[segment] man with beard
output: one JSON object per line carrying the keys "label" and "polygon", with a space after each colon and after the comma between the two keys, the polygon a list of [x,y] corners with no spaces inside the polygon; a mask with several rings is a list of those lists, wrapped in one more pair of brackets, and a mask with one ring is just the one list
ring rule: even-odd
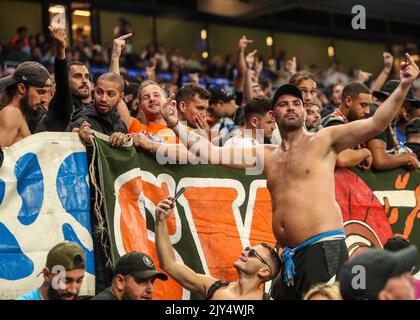
{"label": "man with beard", "polygon": [[177,261],[168,233],[166,220],[173,210],[174,205],[173,198],[169,197],[160,201],[156,208],[155,217],[155,232],[156,248],[160,266],[166,272],[178,283],[187,290],[191,291],[204,297],[208,300],[258,300],[270,298],[261,290],[261,285],[275,277],[278,273],[280,269],[280,260],[278,255],[273,248],[264,243],[252,248],[248,247],[244,249],[239,257],[234,263],[239,279],[234,282],[230,282],[219,280],[207,275],[197,273],[185,265]]}
{"label": "man with beard", "polygon": [[397,88],[372,117],[322,129],[316,133],[306,133],[304,127],[304,111],[302,94],[298,87],[288,84],[278,88],[272,100],[272,106],[276,121],[281,133],[282,141],[280,145],[259,145],[249,148],[216,147],[193,132],[183,129],[177,118],[176,104],[172,101],[162,106],[162,113],[169,127],[174,130],[189,150],[199,150],[201,158],[211,163],[236,168],[254,168],[261,169],[262,163],[267,182],[267,186],[271,196],[273,213],[272,228],[279,245],[284,248],[281,254],[283,265],[281,275],[273,281],[272,296],[277,299],[301,299],[303,295],[313,284],[327,282],[333,278],[340,267],[348,258],[342,216],[340,208],[335,200],[334,171],[337,155],[344,150],[370,139],[383,131],[397,114],[412,83],[419,74],[419,69],[410,55],[406,54],[405,61],[401,63],[400,72],[401,81]]}
{"label": "man with beard", "polygon": [[91,76],[87,67],[84,63],[77,61],[70,61],[68,64],[69,68],[69,72],[68,76],[70,89],[72,95],[73,101],[73,109],[76,110],[81,108],[91,103],[92,101],[91,90],[93,86]]}
{"label": "man with beard", "polygon": [[[398,143],[394,129],[391,123],[384,132],[367,142],[367,146],[371,152],[373,160],[372,165],[375,170],[384,170],[402,167],[408,170],[417,169],[418,163],[416,155],[406,148]],[[390,80],[384,86],[381,91],[373,91],[373,95],[376,100],[375,102],[378,108],[380,108],[384,100],[398,87],[399,81],[397,80]],[[410,90],[401,108],[398,116],[404,117],[404,113],[412,107],[411,104],[416,103],[411,89]]]}
{"label": "man with beard", "polygon": [[[110,136],[109,141],[114,147],[121,146],[130,139],[127,135],[127,126],[122,120],[117,110],[117,106],[122,100],[124,85],[123,79],[116,73],[109,72],[101,75],[97,80],[95,91],[95,102],[75,111],[69,124],[67,131],[77,132],[82,140],[87,143],[87,148],[91,149],[93,134],[93,130]],[[104,230],[102,223],[103,218],[91,211],[91,222],[94,230],[93,237],[96,274],[95,283],[95,287],[98,292],[109,286],[112,276],[112,271],[106,266],[107,259],[106,248],[102,246],[103,236],[103,232],[96,232],[97,229]],[[94,193],[92,188],[91,199],[94,199]],[[90,158],[91,152],[88,152]]]}
{"label": "man with beard", "polygon": [[53,83],[46,68],[37,62],[28,61],[19,65],[12,75],[0,79],[0,89],[5,89],[2,93],[2,100],[0,106],[0,147],[8,147],[31,134],[27,121],[25,118],[31,110],[37,110],[47,103],[49,91]]}
{"label": "man with beard", "polygon": [[261,95],[251,99],[251,100],[247,102],[244,108],[244,118],[245,122],[244,126],[234,132],[232,137],[224,143],[224,146],[249,147],[269,140],[272,136],[273,132],[276,128],[276,125],[271,107],[270,100],[265,96]]}
{"label": "man with beard", "polygon": [[321,118],[320,113],[320,109],[317,104],[313,104],[311,107],[307,107],[305,108],[307,115],[305,122],[306,129],[311,132],[317,130]]}
{"label": "man with beard", "polygon": [[114,146],[119,146],[128,141],[127,128],[125,124],[121,119],[116,107],[122,98],[124,87],[124,83],[121,77],[114,73],[103,73],[98,79],[95,89],[95,103],[77,110],[73,115],[68,128],[69,131],[78,132],[81,139],[88,143],[92,143],[92,129],[110,136],[110,143]]}
{"label": "man with beard", "polygon": [[164,273],[156,271],[155,266],[151,258],[146,254],[139,252],[130,252],[121,257],[114,269],[114,276],[111,287],[107,288],[91,299],[94,300],[153,300],[154,284],[155,280],[158,279],[166,281],[169,278]]}
{"label": "man with beard", "polygon": [[60,29],[56,29],[50,26],[49,31],[56,45],[57,51],[54,64],[54,70],[56,86],[56,92],[49,105],[48,111],[37,123],[35,132],[52,131],[65,131],[71,118],[72,112],[86,106],[91,103],[91,89],[92,85],[89,71],[85,64],[76,61],[72,61],[67,64],[65,53],[67,38],[66,30]]}
{"label": "man with beard", "polygon": [[[321,120],[322,127],[327,127],[341,125],[368,117],[370,113],[370,106],[372,99],[370,91],[363,83],[354,81],[345,86],[342,93],[342,101],[339,107],[333,112]],[[351,168],[352,167],[357,166],[361,169],[367,170],[371,167],[372,161],[372,155],[369,149],[358,145],[343,151],[337,156],[337,167]]]}
{"label": "man with beard", "polygon": [[42,271],[44,281],[41,287],[20,296],[15,300],[75,300],[77,297],[80,291],[84,276],[86,263],[85,260],[85,254],[82,248],[77,243],[71,242],[63,242],[53,247],[48,254],[47,257],[46,265]]}
{"label": "man with beard", "polygon": [[338,107],[339,107],[341,103],[342,91],[344,87],[344,83],[338,83],[336,84],[331,86],[329,100],[330,102],[326,105],[324,107],[321,111],[321,118],[325,117],[331,113]]}

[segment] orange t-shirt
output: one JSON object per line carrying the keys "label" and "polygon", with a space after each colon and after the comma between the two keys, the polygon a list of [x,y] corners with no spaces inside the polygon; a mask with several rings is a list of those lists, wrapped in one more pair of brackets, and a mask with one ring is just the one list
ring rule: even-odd
{"label": "orange t-shirt", "polygon": [[136,118],[132,118],[132,123],[129,129],[130,134],[134,133],[143,132],[147,134],[151,140],[173,144],[179,144],[179,139],[176,135],[174,131],[169,128],[165,125],[161,124],[154,124],[146,125],[142,123]]}

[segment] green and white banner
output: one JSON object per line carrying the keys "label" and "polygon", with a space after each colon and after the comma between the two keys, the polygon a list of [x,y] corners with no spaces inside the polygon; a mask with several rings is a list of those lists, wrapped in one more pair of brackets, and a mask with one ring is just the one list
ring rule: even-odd
{"label": "green and white banner", "polygon": [[[182,187],[187,187],[186,191],[178,200],[174,215],[168,220],[168,228],[177,259],[198,272],[208,274],[216,278],[234,281],[236,273],[232,265],[244,247],[264,242],[275,244],[271,223],[272,216],[271,201],[264,176],[245,175],[243,171],[223,168],[215,165],[170,164],[160,165],[153,156],[133,147],[115,148],[102,139],[96,139],[99,162],[99,172],[102,185],[113,259],[133,250],[147,252],[157,264],[157,258],[154,243],[154,210],[159,201],[169,195],[173,195]],[[350,255],[369,247],[381,247],[390,236],[399,235],[406,237],[414,244],[419,245],[420,189],[420,170],[408,172],[401,169],[374,173],[340,169],[335,172],[336,199],[341,207]],[[156,282],[156,299],[197,299],[171,280],[166,282]]]}

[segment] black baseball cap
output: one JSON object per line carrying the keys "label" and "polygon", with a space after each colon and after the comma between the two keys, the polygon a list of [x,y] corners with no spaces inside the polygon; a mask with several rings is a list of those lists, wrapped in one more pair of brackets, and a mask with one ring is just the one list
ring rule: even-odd
{"label": "black baseball cap", "polygon": [[386,251],[387,250],[395,252],[406,248],[410,246],[410,244],[408,240],[402,237],[395,236],[397,237],[392,237],[387,240],[383,247]]}
{"label": "black baseball cap", "polygon": [[413,134],[420,133],[420,119],[419,117],[415,117],[417,118],[412,119],[407,123],[406,132],[407,136],[409,134]]}
{"label": "black baseball cap", "polygon": [[211,95],[209,101],[209,105],[211,105],[217,103],[218,101],[229,102],[235,98],[235,95],[233,94],[229,94],[228,91],[221,87],[220,87],[215,86],[208,89]]}
{"label": "black baseball cap", "polygon": [[[378,99],[382,101],[382,100],[386,100],[398,86],[401,82],[398,80],[389,80],[383,87],[381,91],[373,91],[372,95]],[[405,99],[405,101],[411,102],[416,104],[420,103],[414,96],[412,88],[410,88]]]}
{"label": "black baseball cap", "polygon": [[[411,246],[404,249],[394,252],[386,250],[374,249],[369,249],[344,264],[340,270],[337,278],[340,284],[340,288],[341,294],[344,300],[377,300],[379,292],[385,287],[387,281],[391,278],[413,270],[416,264],[417,258],[417,247]],[[358,279],[355,277],[361,277]]]}
{"label": "black baseball cap", "polygon": [[296,97],[302,101],[303,104],[303,98],[302,94],[300,90],[297,86],[290,84],[286,84],[281,86],[276,90],[271,102],[272,109],[280,96],[285,95],[290,95]]}
{"label": "black baseball cap", "polygon": [[0,79],[0,89],[3,89],[17,83],[22,83],[38,87],[49,87],[53,85],[53,82],[47,69],[41,64],[37,62],[31,61],[27,61],[20,64],[16,69],[13,74],[6,77]]}
{"label": "black baseball cap", "polygon": [[147,254],[139,252],[130,252],[121,257],[117,263],[114,269],[114,276],[118,274],[125,275],[131,275],[139,280],[144,280],[152,278],[158,278],[162,280],[168,280],[168,276],[161,272],[156,271],[155,266],[151,258]]}

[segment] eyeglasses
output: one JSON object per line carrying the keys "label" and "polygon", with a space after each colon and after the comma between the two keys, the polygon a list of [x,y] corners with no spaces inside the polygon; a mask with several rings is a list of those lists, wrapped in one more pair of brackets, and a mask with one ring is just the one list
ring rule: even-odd
{"label": "eyeglasses", "polygon": [[[260,256],[256,250],[249,247],[246,247],[244,250],[248,252],[248,256],[251,257],[255,257],[261,261],[261,262],[269,267],[270,273],[270,274],[272,273],[272,269],[270,265]],[[267,245],[262,243],[261,245],[264,247],[267,247]]]}

